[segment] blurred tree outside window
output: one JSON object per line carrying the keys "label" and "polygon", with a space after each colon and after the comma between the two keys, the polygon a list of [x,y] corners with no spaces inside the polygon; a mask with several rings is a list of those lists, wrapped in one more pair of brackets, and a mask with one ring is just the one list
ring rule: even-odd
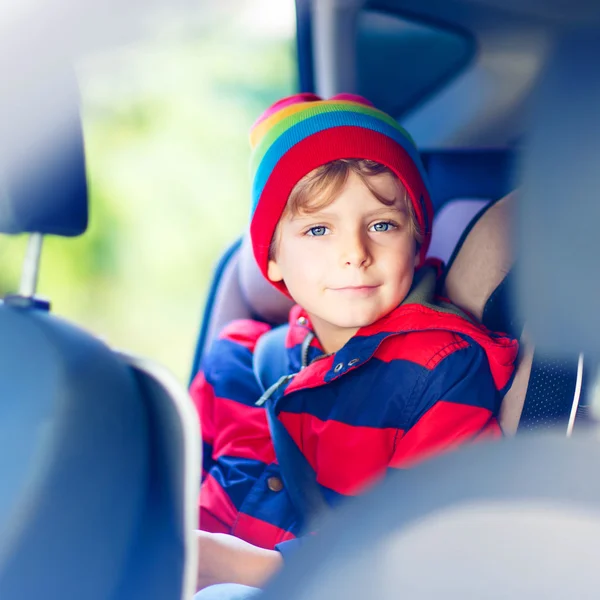
{"label": "blurred tree outside window", "polygon": [[[160,25],[141,41],[86,57],[77,67],[83,103],[83,118],[90,197],[90,227],[84,236],[74,239],[47,239],[43,253],[39,292],[52,300],[53,312],[75,322],[105,339],[110,345],[159,360],[186,384],[212,269],[222,251],[242,233],[247,224],[250,192],[248,130],[256,118],[272,102],[297,90],[294,0],[229,0],[225,2],[199,3],[193,14],[161,11]],[[17,290],[25,239],[0,236],[0,294]]]}

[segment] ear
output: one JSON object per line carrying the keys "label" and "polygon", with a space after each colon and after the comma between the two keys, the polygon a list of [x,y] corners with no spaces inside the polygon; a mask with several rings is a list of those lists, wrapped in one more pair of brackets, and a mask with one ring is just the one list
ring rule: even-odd
{"label": "ear", "polygon": [[420,267],[421,263],[421,255],[420,250],[415,243],[415,249],[414,266],[415,270]]}
{"label": "ear", "polygon": [[283,280],[283,276],[280,268],[278,264],[274,259],[270,259],[268,263],[267,275],[269,280],[274,283],[279,282]]}

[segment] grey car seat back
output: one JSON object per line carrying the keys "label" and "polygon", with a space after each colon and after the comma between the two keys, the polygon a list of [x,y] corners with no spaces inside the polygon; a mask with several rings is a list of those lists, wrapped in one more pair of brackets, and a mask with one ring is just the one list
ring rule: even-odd
{"label": "grey car seat back", "polygon": [[[16,155],[2,164],[0,205],[0,233],[30,234],[29,249],[20,290],[0,302],[0,569],[0,597],[4,600],[32,600],[42,598],[105,600],[185,598],[191,594],[194,584],[195,555],[192,534],[196,523],[200,452],[196,418],[184,392],[157,371],[116,353],[96,337],[49,313],[49,303],[35,296],[39,255],[44,234],[79,235],[87,226],[87,191],[76,85],[66,69],[46,74],[48,81],[23,81],[22,88],[10,90],[12,111],[0,116],[0,127],[4,133],[2,155],[7,157],[13,147]],[[20,130],[14,125],[28,120],[18,111],[36,108],[31,117],[36,126]],[[41,94],[56,89],[63,103],[40,102]],[[31,150],[27,161],[24,149]]]}

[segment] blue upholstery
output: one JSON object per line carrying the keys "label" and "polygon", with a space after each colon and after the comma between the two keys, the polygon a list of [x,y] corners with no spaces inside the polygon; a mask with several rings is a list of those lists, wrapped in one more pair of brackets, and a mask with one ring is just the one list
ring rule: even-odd
{"label": "blue upholstery", "polygon": [[97,339],[45,313],[0,305],[0,441],[0,597],[8,599],[79,598],[104,600],[111,598],[128,561],[130,548],[138,535],[148,487],[148,420],[142,396],[130,371],[116,355]]}
{"label": "blue upholstery", "polygon": [[78,109],[79,103],[78,89],[72,71],[66,65],[46,72],[44,78],[31,81],[25,77],[21,85],[3,91],[3,110],[0,116],[0,135],[2,139],[0,156],[0,233],[16,234],[30,232],[68,236],[80,235],[86,230],[88,220],[87,189],[82,131]]}
{"label": "blue upholstery", "polygon": [[[114,598],[128,600],[135,598],[146,600],[178,600],[184,597],[183,578],[186,556],[186,537],[192,533],[191,529],[196,526],[197,518],[192,526],[186,521],[184,492],[187,464],[185,434],[182,421],[168,389],[150,372],[139,365],[131,364],[130,368],[144,401],[149,431],[148,459],[149,463],[149,476],[144,507],[139,515],[141,525],[130,549],[129,560],[123,571],[124,576]],[[197,492],[192,499],[195,506],[197,500]],[[196,424],[195,412],[192,416]],[[197,478],[199,484],[199,472]]]}
{"label": "blue upholstery", "polygon": [[182,599],[190,522],[185,512],[186,438],[181,417],[169,392],[152,374],[134,365],[90,335],[43,312],[0,305],[0,508],[0,598],[23,600],[46,598],[77,598],[93,600],[169,600]]}

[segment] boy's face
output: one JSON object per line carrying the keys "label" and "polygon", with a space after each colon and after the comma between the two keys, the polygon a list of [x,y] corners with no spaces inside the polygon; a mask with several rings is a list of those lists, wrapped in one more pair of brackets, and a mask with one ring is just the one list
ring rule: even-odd
{"label": "boy's face", "polygon": [[396,200],[392,206],[387,206],[377,199],[357,174],[350,172],[344,187],[332,203],[315,213],[283,216],[278,226],[275,258],[269,261],[268,276],[273,281],[283,280],[292,298],[305,309],[326,352],[336,352],[361,328],[371,324],[390,312],[404,300],[412,284],[414,271],[418,258],[415,239],[409,225],[409,216],[402,197],[404,192],[391,174],[385,173],[371,177],[368,182],[381,197]]}

